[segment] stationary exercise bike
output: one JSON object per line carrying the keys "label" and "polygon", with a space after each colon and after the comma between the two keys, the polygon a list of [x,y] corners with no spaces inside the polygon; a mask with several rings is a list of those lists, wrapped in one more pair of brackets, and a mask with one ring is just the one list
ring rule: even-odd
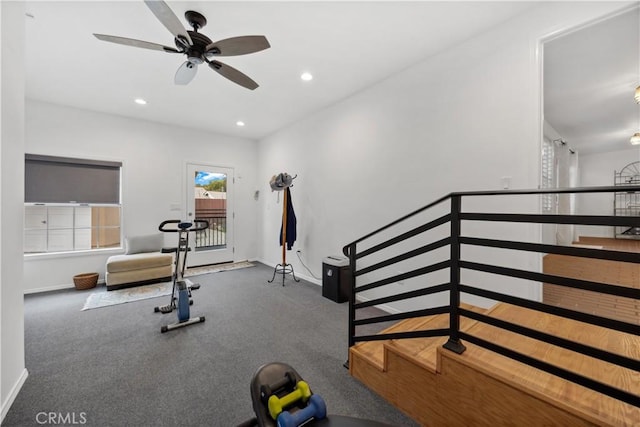
{"label": "stationary exercise bike", "polygon": [[193,303],[191,291],[200,288],[199,284],[192,283],[189,279],[184,279],[184,273],[186,266],[187,253],[190,251],[189,244],[189,233],[204,230],[209,228],[209,221],[196,219],[192,222],[185,222],[178,220],[167,220],[162,222],[158,227],[161,232],[178,232],[178,246],[174,248],[163,248],[162,253],[174,253],[175,263],[173,275],[173,286],[169,304],[162,306],[155,307],[153,312],[159,312],[163,314],[167,314],[176,310],[178,321],[175,323],[160,327],[162,333],[175,329],[206,321],[204,316],[190,318],[190,307]]}

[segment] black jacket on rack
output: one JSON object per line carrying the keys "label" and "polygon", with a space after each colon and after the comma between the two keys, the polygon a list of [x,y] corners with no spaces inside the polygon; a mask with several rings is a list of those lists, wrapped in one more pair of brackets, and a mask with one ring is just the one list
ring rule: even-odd
{"label": "black jacket on rack", "polygon": [[[286,236],[287,250],[291,250],[293,245],[296,240],[297,234],[296,230],[297,222],[291,199],[291,194],[288,186],[284,191],[286,191],[286,195],[285,199],[287,204],[286,209],[287,214],[286,223]],[[281,225],[279,240],[280,245],[283,245],[282,238],[282,227]]]}

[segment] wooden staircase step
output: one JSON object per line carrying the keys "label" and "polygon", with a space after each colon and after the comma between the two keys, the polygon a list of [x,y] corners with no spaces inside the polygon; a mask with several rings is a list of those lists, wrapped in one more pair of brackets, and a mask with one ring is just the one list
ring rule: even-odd
{"label": "wooden staircase step", "polygon": [[[504,303],[500,303],[487,313],[494,317],[530,328],[540,330],[564,338],[602,349],[632,358],[640,359],[640,346],[638,345],[639,337],[598,326],[581,322]],[[471,330],[479,329],[486,324],[479,323],[477,327]]]}
{"label": "wooden staircase step", "polygon": [[[610,385],[640,395],[640,373],[539,341],[504,330],[478,321],[468,332],[473,335],[531,356]],[[500,304],[491,312],[491,316],[567,339],[634,359],[640,359],[640,338],[635,336],[584,323],[507,304]],[[531,379],[536,382],[536,375]]]}
{"label": "wooden staircase step", "polygon": [[[640,409],[503,356],[468,342],[464,342],[467,349],[461,356],[442,348],[448,337],[430,338],[359,343],[359,352],[374,354],[379,362],[375,369],[371,363],[361,363],[364,359],[354,352],[350,353],[350,373],[422,425],[446,426],[491,425],[496,419],[511,420],[517,425],[533,420],[531,425],[614,426],[640,426]],[[484,323],[461,317],[461,328],[472,335],[593,379],[636,395],[640,395],[640,373],[500,329]],[[506,304],[500,303],[488,310],[477,309],[487,315],[635,359],[640,359],[640,337]],[[393,325],[394,330],[421,325],[431,329],[448,326],[448,315],[439,315],[417,322],[398,322],[405,325]],[[406,389],[417,391],[408,397]]]}
{"label": "wooden staircase step", "polygon": [[[432,338],[426,337],[428,338],[420,338],[398,339],[392,340],[394,345],[403,347],[407,351],[414,354],[419,352],[423,348],[430,345]],[[418,327],[411,331],[448,328],[449,324],[449,314],[441,314],[430,317],[428,321],[424,322]]]}
{"label": "wooden staircase step", "polygon": [[360,342],[351,347],[350,353],[354,353],[374,367],[381,371],[385,371],[384,356],[384,346],[382,341],[369,341],[367,342]]}
{"label": "wooden staircase step", "polygon": [[[392,340],[379,340],[377,341],[362,342],[354,345],[351,350],[355,352],[373,366],[382,371],[386,370],[384,357],[385,345],[392,342]],[[415,318],[402,320],[380,332],[380,334],[388,333],[403,332],[425,329],[424,325],[429,323],[435,316],[426,316]],[[411,339],[419,341],[427,339],[421,338],[417,339]]]}
{"label": "wooden staircase step", "polygon": [[[640,408],[635,407],[559,378],[500,355],[471,343],[465,342],[466,350],[461,356],[441,348],[438,352],[440,367],[448,385],[442,389],[441,402],[445,405],[456,402],[447,409],[456,412],[464,422],[451,422],[451,418],[444,422],[427,424],[445,426],[454,425],[465,426],[469,425],[492,426],[486,420],[510,420],[509,425],[536,425],[589,427],[600,426],[633,427],[640,425]],[[389,376],[388,381],[393,381]]]}
{"label": "wooden staircase step", "polygon": [[[577,414],[595,424],[610,426],[635,426],[640,425],[640,408],[635,407],[560,378],[470,343],[465,343],[466,351],[459,357],[469,365],[488,376],[499,380],[519,390],[525,390],[530,395],[555,406],[562,407],[568,412]],[[572,356],[555,354],[555,350],[549,351],[542,349],[538,353],[532,355],[539,358],[542,353],[557,360],[561,358],[572,361],[573,366],[582,366],[591,373],[595,373],[598,368],[594,367],[591,361],[586,361],[583,356],[576,359]],[[627,386],[633,382],[637,384],[640,380],[635,374],[624,377]],[[615,378],[618,374],[605,369],[611,374],[609,378],[619,383]]]}
{"label": "wooden staircase step", "polygon": [[[448,337],[433,337],[427,338],[394,340],[387,344],[392,351],[403,354],[416,363],[434,372],[438,370],[437,363],[437,349],[447,342]],[[437,315],[426,325],[426,329],[434,329],[447,328],[449,325],[449,314]],[[460,326],[463,331],[467,330],[477,322],[467,318],[461,317],[460,322]],[[487,310],[481,309],[475,310],[481,312]]]}
{"label": "wooden staircase step", "polygon": [[[385,347],[389,350],[412,358],[414,362],[434,372],[436,368],[436,349],[447,341],[447,337],[427,337],[425,338],[417,338],[393,340],[382,340],[358,343],[352,348],[363,358],[382,371],[386,370],[384,357]],[[402,320],[380,332],[379,334],[445,328],[449,327],[449,314],[441,314],[440,315],[426,316]],[[461,302],[461,306],[468,310],[482,313],[488,310]],[[471,326],[474,321],[461,317],[461,326],[463,330]]]}
{"label": "wooden staircase step", "polygon": [[[379,340],[375,341],[362,342],[355,344],[351,350],[356,352],[368,362],[382,371],[385,369],[384,358],[384,344],[391,340]],[[434,316],[427,316],[425,317],[421,317],[402,320],[387,328],[381,331],[379,334],[410,331],[423,328],[422,325],[429,321]]]}
{"label": "wooden staircase step", "polygon": [[393,325],[380,332],[384,333],[405,332],[410,331],[419,330],[424,328],[424,324],[428,323],[434,316],[423,316],[421,317],[413,318],[400,321]]}
{"label": "wooden staircase step", "polygon": [[[481,360],[486,370],[515,384],[520,388],[526,388],[532,393],[555,402],[563,402],[576,410],[615,425],[625,425],[629,421],[635,419],[630,425],[640,425],[640,409],[603,395],[545,372],[499,355],[483,348],[465,343],[468,347],[462,357]],[[640,395],[640,373],[536,340],[506,331],[478,321],[468,330],[470,334],[590,378],[636,395]],[[568,339],[635,359],[640,359],[640,337],[523,308],[506,304],[499,304],[491,312],[491,316]]]}
{"label": "wooden staircase step", "polygon": [[[378,341],[373,341],[356,343],[350,350],[355,352],[369,363],[380,370],[385,371],[384,350],[384,345],[392,340],[380,340]],[[431,321],[436,316],[423,316],[420,317],[402,320],[383,330],[378,334],[402,332],[425,329],[424,325]]]}
{"label": "wooden staircase step", "polygon": [[[432,347],[434,343],[445,342],[441,342],[443,337],[434,337],[432,338],[426,338],[404,339],[393,340],[392,344],[403,349],[407,353],[415,357],[424,350]],[[449,316],[447,313],[428,317],[416,327],[410,330],[418,330],[441,329],[449,327]],[[464,303],[460,306],[468,310],[483,313],[487,310],[477,307]],[[472,325],[475,321],[461,317],[461,328],[464,330]]]}

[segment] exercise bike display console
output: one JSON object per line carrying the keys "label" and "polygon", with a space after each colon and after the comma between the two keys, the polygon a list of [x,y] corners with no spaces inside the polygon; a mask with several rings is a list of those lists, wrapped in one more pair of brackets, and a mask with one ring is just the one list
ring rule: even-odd
{"label": "exercise bike display console", "polygon": [[157,229],[162,232],[173,232],[178,233],[178,246],[174,248],[163,248],[162,253],[174,253],[175,264],[173,275],[173,286],[169,304],[162,306],[155,307],[153,312],[159,312],[163,314],[167,314],[176,310],[178,322],[160,327],[162,333],[175,329],[198,323],[205,322],[205,316],[191,317],[190,312],[190,307],[193,303],[191,291],[198,289],[201,285],[193,283],[188,279],[184,278],[187,254],[190,250],[189,245],[189,233],[204,230],[209,228],[209,221],[196,219],[192,222],[184,222],[180,220],[167,220],[162,222]]}

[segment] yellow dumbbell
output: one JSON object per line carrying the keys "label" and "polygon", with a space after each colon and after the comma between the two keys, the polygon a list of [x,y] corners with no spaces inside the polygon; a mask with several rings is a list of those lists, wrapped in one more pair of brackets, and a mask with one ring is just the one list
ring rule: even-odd
{"label": "yellow dumbbell", "polygon": [[268,400],[268,408],[271,416],[275,421],[278,416],[283,410],[286,407],[300,400],[305,402],[310,398],[311,394],[309,385],[304,381],[299,381],[296,385],[294,390],[288,394],[280,398],[275,395],[271,395]]}

